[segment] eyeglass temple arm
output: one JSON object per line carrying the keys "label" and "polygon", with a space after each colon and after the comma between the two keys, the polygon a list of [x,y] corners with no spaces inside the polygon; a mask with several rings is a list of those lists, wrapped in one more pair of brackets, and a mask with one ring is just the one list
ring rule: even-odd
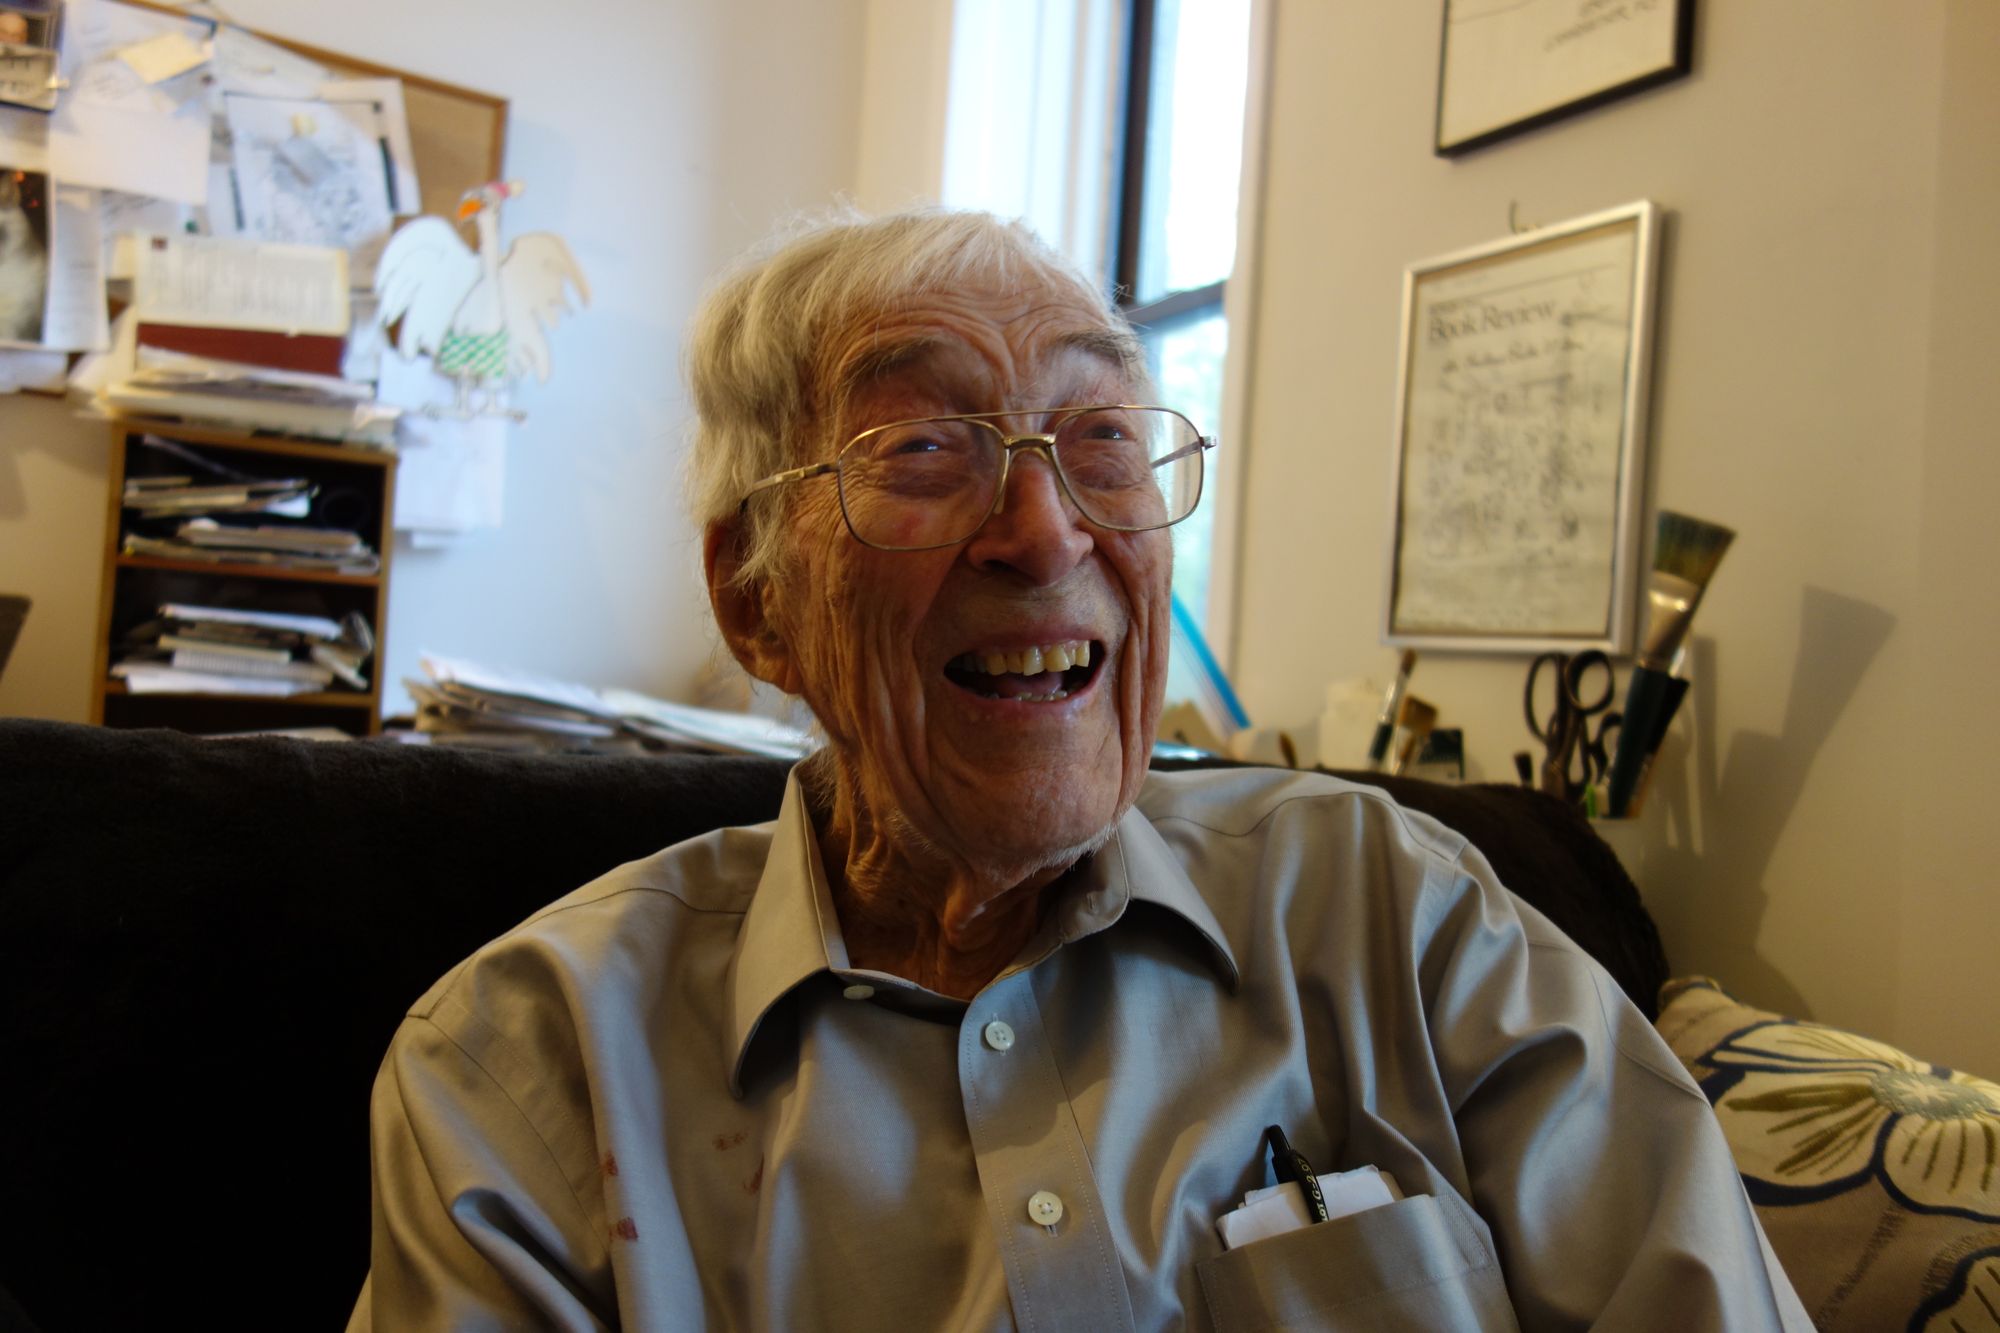
{"label": "eyeglass temple arm", "polygon": [[781,472],[756,482],[745,493],[740,508],[747,508],[749,498],[761,490],[837,471],[837,463],[823,462]]}
{"label": "eyeglass temple arm", "polygon": [[1202,437],[1191,443],[1152,462],[1151,466],[1156,469],[1209,449],[1216,447],[1216,441],[1211,437]]}

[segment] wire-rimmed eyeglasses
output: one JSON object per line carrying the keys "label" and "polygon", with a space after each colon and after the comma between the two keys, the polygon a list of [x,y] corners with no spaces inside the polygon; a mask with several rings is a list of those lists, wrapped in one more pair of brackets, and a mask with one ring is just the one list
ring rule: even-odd
{"label": "wire-rimmed eyeglasses", "polygon": [[[853,536],[866,546],[887,551],[918,551],[953,545],[972,536],[1004,503],[1008,469],[1017,450],[1038,452],[1050,463],[1068,500],[1093,524],[1113,531],[1138,532],[1168,527],[1190,516],[1201,496],[1205,452],[1217,446],[1178,411],[1156,406],[1098,404],[1033,411],[991,412],[920,418],[874,427],[855,436],[833,460],[780,472],[757,482],[745,493],[744,506],[759,491],[828,474],[836,476],[842,514]],[[1044,432],[1010,434],[998,424],[1000,418],[1049,417]]]}

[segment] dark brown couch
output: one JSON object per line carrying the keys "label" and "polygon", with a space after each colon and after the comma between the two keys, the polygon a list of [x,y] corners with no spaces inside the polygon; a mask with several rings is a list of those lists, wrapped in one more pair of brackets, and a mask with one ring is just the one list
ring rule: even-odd
{"label": "dark brown couch", "polygon": [[[0,1329],[9,1319],[5,1292],[47,1333],[164,1326],[312,1329],[341,1326],[366,1271],[369,1203],[366,1114],[375,1067],[405,1006],[470,950],[603,870],[716,826],[763,821],[776,813],[786,767],[777,761],[682,755],[630,758],[489,755],[379,743],[319,744],[277,739],[216,740],[28,721],[0,721],[0,1265]],[[1594,953],[1648,1015],[1666,970],[1656,933],[1618,861],[1568,807],[1518,787],[1457,787],[1383,778],[1395,796],[1461,830],[1485,851],[1505,881]]]}

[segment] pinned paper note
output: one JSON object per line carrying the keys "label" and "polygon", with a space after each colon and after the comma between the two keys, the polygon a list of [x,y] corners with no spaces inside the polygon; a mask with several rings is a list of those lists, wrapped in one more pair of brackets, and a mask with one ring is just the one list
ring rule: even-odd
{"label": "pinned paper note", "polygon": [[478,530],[497,527],[502,524],[507,420],[498,414],[459,419],[448,410],[456,398],[456,385],[432,371],[429,362],[384,354],[378,358],[377,400],[405,409],[397,424],[398,465],[393,526],[411,535],[419,547],[445,544]]}
{"label": "pinned paper note", "polygon": [[327,67],[234,25],[224,25],[217,30],[214,38],[215,70],[218,83],[225,93],[242,93],[279,98],[311,98],[332,75]]}
{"label": "pinned paper note", "polygon": [[41,341],[46,347],[82,351],[104,350],[109,343],[109,321],[104,295],[103,248],[97,191],[59,186],[55,189],[51,234],[52,247],[49,292]]}
{"label": "pinned paper note", "polygon": [[205,204],[208,194],[208,161],[211,131],[207,120],[130,111],[65,98],[49,128],[49,159],[53,173],[67,183],[110,189],[192,205]]}
{"label": "pinned paper note", "polygon": [[210,56],[206,44],[191,40],[182,30],[168,30],[142,41],[120,48],[116,55],[146,83],[155,84],[177,76],[208,62]]}
{"label": "pinned paper note", "polygon": [[505,466],[505,419],[490,416],[466,420],[430,418],[408,413],[398,421],[398,465],[394,508],[395,526],[400,530],[458,537],[478,529],[498,527],[502,522]]}
{"label": "pinned paper note", "polygon": [[188,236],[153,236],[138,248],[134,290],[135,306],[147,322],[209,328],[219,327],[297,334],[343,335],[350,324],[345,252],[321,247],[260,244],[246,240]]}
{"label": "pinned paper note", "polygon": [[391,179],[378,114],[372,101],[345,102],[229,95],[223,100],[231,138],[236,194],[241,205],[243,230],[264,240],[338,247],[356,254],[364,284],[374,255],[386,241],[392,226]]}
{"label": "pinned paper note", "polygon": [[105,277],[111,280],[129,280],[135,276],[137,260],[136,238],[151,234],[168,235],[200,234],[204,229],[204,210],[178,202],[108,190],[97,192],[101,217],[100,232],[104,249]]}
{"label": "pinned paper note", "polygon": [[69,355],[60,351],[39,351],[11,348],[0,348],[0,394],[11,394],[23,390],[59,392],[65,387]]}
{"label": "pinned paper note", "polygon": [[113,189],[190,204],[205,203],[211,120],[206,91],[195,78],[175,76],[153,82],[123,56],[137,50],[140,64],[166,68],[157,60],[192,47],[201,51],[213,27],[208,21],[97,0],[69,0],[63,44],[62,73],[69,83],[49,124],[49,169],[63,184]]}
{"label": "pinned paper note", "polygon": [[388,157],[390,173],[390,197],[393,210],[399,216],[415,215],[421,207],[420,183],[418,178],[401,81],[393,78],[329,80],[320,86],[318,96],[335,105],[364,104],[372,109],[381,144]]}

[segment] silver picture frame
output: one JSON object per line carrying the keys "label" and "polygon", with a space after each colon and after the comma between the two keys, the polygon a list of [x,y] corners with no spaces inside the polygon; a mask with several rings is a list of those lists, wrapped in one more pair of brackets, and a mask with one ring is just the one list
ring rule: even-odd
{"label": "silver picture frame", "polygon": [[1630,651],[1635,606],[1661,217],[1657,204],[1642,200],[1413,264],[1405,269],[1390,536],[1382,638],[1391,645],[1487,652]]}

